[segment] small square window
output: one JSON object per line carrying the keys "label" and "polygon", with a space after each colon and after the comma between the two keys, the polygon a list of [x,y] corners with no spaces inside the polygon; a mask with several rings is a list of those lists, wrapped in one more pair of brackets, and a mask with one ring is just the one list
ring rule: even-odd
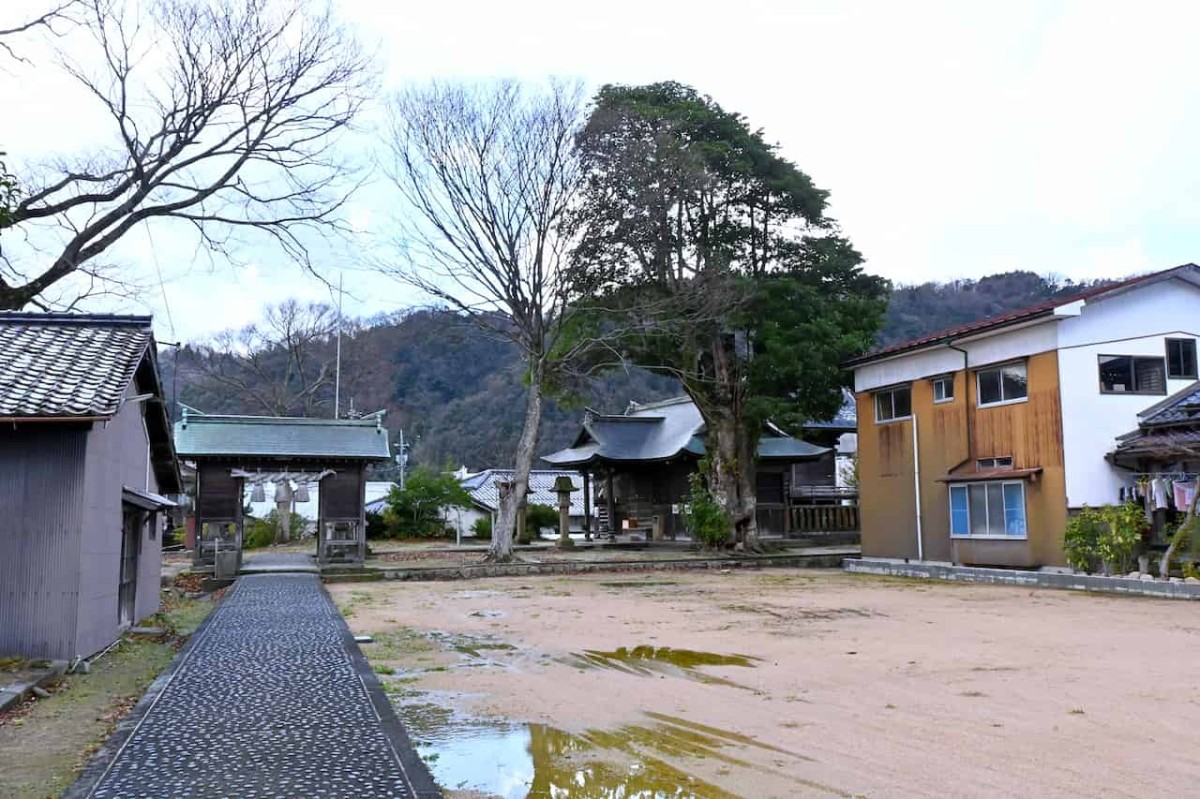
{"label": "small square window", "polygon": [[1192,339],[1166,339],[1167,363],[1167,376],[1171,379],[1194,379],[1198,378],[1197,365],[1197,354],[1196,341]]}
{"label": "small square window", "polygon": [[954,396],[954,380],[953,376],[942,376],[931,379],[934,402],[939,403],[953,400]]}
{"label": "small square window", "polygon": [[911,388],[907,386],[903,386],[875,393],[876,413],[877,422],[883,422],[907,418],[911,416]]}
{"label": "small square window", "polygon": [[1012,468],[1013,462],[1011,455],[1001,457],[983,458],[977,460],[977,470],[986,470],[1008,468]]}

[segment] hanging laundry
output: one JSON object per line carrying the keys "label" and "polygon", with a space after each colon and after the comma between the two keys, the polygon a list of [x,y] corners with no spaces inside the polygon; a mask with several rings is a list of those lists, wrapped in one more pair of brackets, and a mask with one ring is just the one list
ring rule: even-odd
{"label": "hanging laundry", "polygon": [[1152,509],[1156,510],[1169,508],[1168,491],[1168,481],[1161,477],[1151,480],[1152,505]]}
{"label": "hanging laundry", "polygon": [[1173,488],[1174,498],[1176,508],[1181,511],[1186,511],[1190,509],[1197,490],[1196,481],[1175,481]]}

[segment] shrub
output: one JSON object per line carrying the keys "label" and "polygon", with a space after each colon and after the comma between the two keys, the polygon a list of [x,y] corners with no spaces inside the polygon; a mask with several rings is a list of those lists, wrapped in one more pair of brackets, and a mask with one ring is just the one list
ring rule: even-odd
{"label": "shrub", "polygon": [[731,524],[728,514],[714,499],[704,483],[702,475],[698,472],[689,476],[690,493],[687,502],[683,505],[682,514],[686,527],[693,538],[704,546],[714,548],[722,546],[728,541],[731,528]]}
{"label": "shrub", "polygon": [[490,541],[492,533],[492,520],[490,516],[484,516],[475,520],[472,525],[471,529],[474,535],[479,538],[484,538]]}
{"label": "shrub", "polygon": [[384,522],[391,536],[406,538],[431,538],[444,535],[448,524],[441,515],[443,509],[450,507],[470,507],[472,503],[471,497],[453,476],[436,473],[423,467],[417,467],[407,478],[404,489],[394,488],[387,498],[387,508],[383,513]]}
{"label": "shrub", "polygon": [[1103,514],[1098,510],[1085,506],[1079,513],[1071,517],[1067,523],[1064,538],[1064,554],[1069,565],[1076,570],[1082,572],[1093,572],[1100,561],[1099,542],[1104,529]]}
{"label": "shrub", "polygon": [[548,528],[552,531],[557,531],[559,524],[559,513],[557,509],[548,505],[535,503],[527,506],[525,518],[526,526],[534,537],[539,536],[542,531]]}
{"label": "shrub", "polygon": [[371,512],[365,513],[366,523],[366,536],[368,540],[381,539],[390,537],[390,532],[384,518],[383,513]]}
{"label": "shrub", "polygon": [[1129,570],[1147,525],[1142,508],[1133,502],[1118,506],[1106,506],[1094,509],[1086,506],[1068,521],[1064,537],[1064,553],[1068,563],[1076,570],[1084,572],[1094,572],[1101,565],[1110,573],[1121,573]]}
{"label": "shrub", "polygon": [[[274,544],[280,532],[279,517],[277,510],[272,510],[264,518],[246,517],[243,534],[243,549],[249,549],[260,548]],[[290,520],[290,536],[292,540],[302,537],[306,531],[307,521],[302,515],[292,512]]]}
{"label": "shrub", "polygon": [[1102,561],[1111,573],[1123,573],[1129,571],[1132,566],[1134,557],[1147,526],[1143,509],[1135,503],[1127,503],[1120,506],[1109,506],[1102,510],[1106,528],[1099,539],[1098,553]]}

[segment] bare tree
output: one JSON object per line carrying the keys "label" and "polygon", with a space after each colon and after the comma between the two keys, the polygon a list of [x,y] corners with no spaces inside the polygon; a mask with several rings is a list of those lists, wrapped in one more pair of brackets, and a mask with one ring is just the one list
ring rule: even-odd
{"label": "bare tree", "polygon": [[316,416],[327,408],[333,388],[335,366],[332,343],[338,320],[337,311],[330,305],[318,303],[303,304],[289,300],[266,309],[263,324],[218,334],[209,345],[198,347],[189,365],[201,385],[207,383],[238,400],[244,406],[270,416]]}
{"label": "bare tree", "polygon": [[[121,269],[100,257],[140,223],[170,219],[191,227],[208,253],[228,256],[242,233],[265,234],[288,255],[310,269],[310,237],[345,231],[339,212],[353,186],[348,184],[348,167],[336,155],[336,145],[370,94],[375,76],[369,60],[328,9],[304,0],[151,0],[144,15],[100,0],[82,0],[87,10],[83,30],[61,47],[61,65],[103,110],[112,145],[80,157],[59,159],[28,172],[18,202],[2,226],[13,232],[22,252],[0,252],[0,310],[36,304],[49,288],[84,271],[99,281],[121,280]],[[90,46],[82,50],[75,38],[84,38]]]}
{"label": "bare tree", "polygon": [[582,179],[573,144],[581,122],[581,87],[554,83],[544,90],[531,91],[514,82],[479,85],[435,84],[402,92],[393,100],[389,176],[405,203],[395,262],[380,267],[488,330],[513,342],[523,355],[528,387],[523,427],[514,457],[514,486],[500,509],[488,557],[492,560],[511,560],[516,511],[526,493],[540,425],[544,392],[563,354],[555,348],[566,320],[571,289],[565,277],[569,244],[563,228]]}
{"label": "bare tree", "polygon": [[5,27],[0,27],[0,49],[9,57],[18,61],[28,61],[14,49],[10,40],[23,34],[27,34],[40,30],[44,30],[56,35],[78,22],[80,13],[85,9],[85,0],[58,0],[39,14],[12,22],[6,21],[2,23]]}

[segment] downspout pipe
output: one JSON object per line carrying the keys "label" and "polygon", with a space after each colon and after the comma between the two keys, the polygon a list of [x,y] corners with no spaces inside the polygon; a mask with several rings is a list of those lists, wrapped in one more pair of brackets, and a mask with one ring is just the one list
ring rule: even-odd
{"label": "downspout pipe", "polygon": [[971,401],[970,389],[969,355],[966,350],[958,346],[952,340],[945,345],[950,349],[962,354],[963,358],[964,384],[966,395],[964,399],[966,404],[964,416],[967,453],[965,458],[954,466],[950,471],[954,471],[972,460],[974,451],[974,411],[975,403]]}
{"label": "downspout pipe", "polygon": [[914,413],[912,417],[913,450],[914,456],[914,486],[916,533],[917,555],[919,561],[923,561],[923,543],[921,489],[919,445],[918,426],[918,416]]}

